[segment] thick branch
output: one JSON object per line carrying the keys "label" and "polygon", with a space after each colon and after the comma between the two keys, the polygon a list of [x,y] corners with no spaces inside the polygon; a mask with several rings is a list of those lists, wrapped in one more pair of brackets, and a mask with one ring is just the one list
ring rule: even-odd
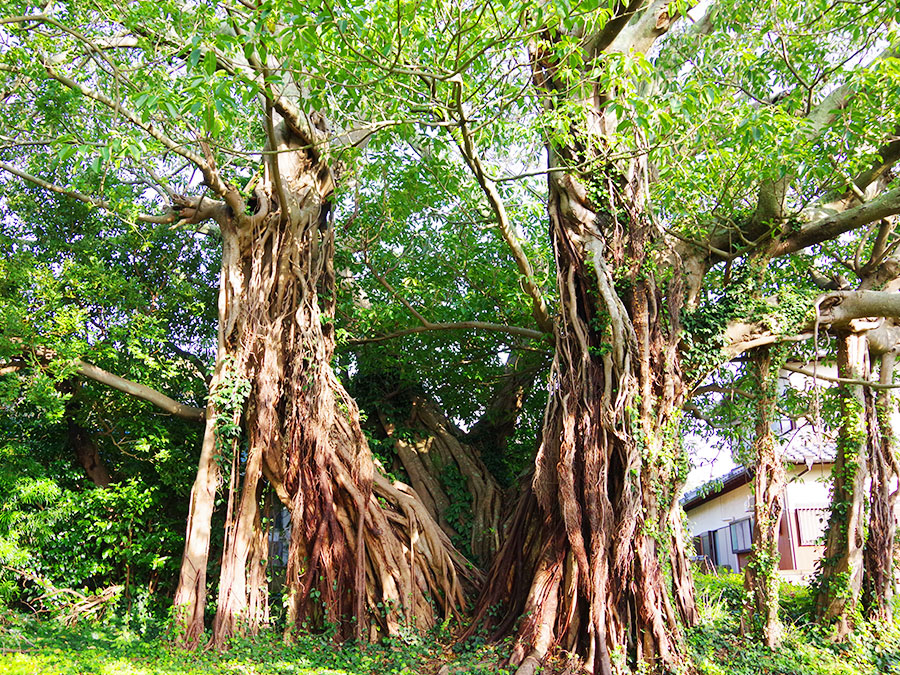
{"label": "thick branch", "polygon": [[896,292],[867,290],[865,291],[839,291],[821,296],[817,301],[818,313],[818,322],[822,325],[828,325],[834,327],[845,327],[851,320],[873,317],[900,318],[900,293]]}
{"label": "thick branch", "polygon": [[595,53],[599,53],[608,47],[624,29],[644,3],[645,0],[631,0],[627,3],[622,3],[615,8],[613,17],[607,21],[602,30],[590,39],[590,44],[591,50]]}
{"label": "thick branch", "polygon": [[[76,373],[82,376],[146,401],[176,416],[193,421],[203,421],[205,416],[204,409],[180,403],[164,394],[145,385],[139,384],[123,378],[82,360],[78,359],[74,363]],[[8,363],[0,364],[0,375],[8,374],[22,370],[27,365],[22,359],[16,358]],[[42,361],[47,361],[55,358],[55,353],[51,350],[36,348],[32,351]]]}
{"label": "thick branch", "polygon": [[659,37],[667,32],[676,17],[670,15],[669,10],[671,3],[667,0],[651,0],[644,10],[634,15],[631,19],[610,43],[606,51],[609,52],[626,54],[632,51],[640,53],[647,53]]}
{"label": "thick branch", "polygon": [[[763,323],[732,322],[726,327],[724,352],[730,359],[752,348],[782,342],[794,342],[809,339],[813,334],[816,324],[824,328],[845,328],[855,321],[866,319],[900,319],[900,292],[864,290],[866,291],[839,291],[822,295],[816,300],[817,317],[794,335],[787,336],[775,334]],[[891,339],[888,334],[877,341],[880,350],[885,351],[881,343]],[[880,322],[869,328],[879,330],[883,327]]]}
{"label": "thick branch", "polygon": [[83,376],[150,403],[176,416],[192,421],[203,422],[205,415],[204,409],[180,403],[162,393],[144,385],[132,382],[84,361],[78,359],[75,363],[77,373]]}
{"label": "thick branch", "polygon": [[819,219],[803,227],[797,232],[773,243],[768,252],[771,257],[783,256],[837,237],[842,234],[877,221],[900,213],[900,186],[860,205],[842,212]]}
{"label": "thick branch", "polygon": [[375,343],[419,333],[431,331],[464,330],[476,329],[504,333],[536,340],[547,339],[547,334],[540,331],[514,326],[509,326],[479,321],[465,321],[452,323],[434,323],[428,322],[423,325],[405,329],[382,336],[348,341],[352,345]]}

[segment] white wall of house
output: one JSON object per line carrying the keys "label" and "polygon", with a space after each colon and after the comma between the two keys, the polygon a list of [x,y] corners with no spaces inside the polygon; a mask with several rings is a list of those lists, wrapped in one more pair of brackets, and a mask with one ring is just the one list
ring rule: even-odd
{"label": "white wall of house", "polygon": [[[803,465],[788,465],[789,478],[784,493],[783,525],[789,535],[789,547],[782,550],[782,573],[786,577],[796,580],[804,579],[812,573],[816,562],[822,555],[823,547],[813,543],[816,534],[822,531],[829,504],[829,488],[830,464],[817,464],[810,467]],[[751,484],[747,483],[729,490],[705,503],[692,508],[687,513],[691,535],[695,537],[707,535],[711,532],[715,547],[715,562],[720,566],[730,567],[734,571],[739,571],[741,567],[730,528],[732,524],[750,518],[753,513],[753,498]],[[742,556],[741,561],[746,563],[746,556]]]}
{"label": "white wall of house", "polygon": [[817,464],[808,469],[804,466],[794,467],[790,472],[790,477],[787,485],[786,494],[788,502],[787,508],[827,508],[830,504],[829,486],[830,482],[831,464]]}
{"label": "white wall of house", "polygon": [[784,514],[791,534],[794,573],[785,575],[793,581],[805,581],[813,574],[817,562],[824,553],[824,545],[809,543],[809,532],[803,533],[799,530],[803,523],[817,533],[824,533],[830,504],[830,496],[829,492],[831,464],[818,464],[810,468],[798,467],[791,472],[792,478],[788,483],[785,491]]}
{"label": "white wall of house", "polygon": [[736,520],[751,516],[753,507],[751,487],[749,483],[738,487],[703,504],[691,509],[688,513],[692,536],[696,536],[711,530],[716,530],[725,526]]}
{"label": "white wall of house", "polygon": [[690,510],[688,514],[692,536],[698,536],[712,531],[716,550],[714,561],[719,567],[728,567],[734,572],[740,569],[738,556],[733,550],[731,535],[729,530],[731,523],[751,517],[753,507],[750,483],[737,487],[709,501]]}

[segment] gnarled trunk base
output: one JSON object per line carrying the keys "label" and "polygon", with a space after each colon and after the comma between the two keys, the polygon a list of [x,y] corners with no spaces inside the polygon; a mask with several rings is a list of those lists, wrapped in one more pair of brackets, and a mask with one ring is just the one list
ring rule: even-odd
{"label": "gnarled trunk base", "polygon": [[337,380],[330,365],[334,347],[335,276],[333,266],[334,237],[329,200],[333,187],[331,170],[282,123],[275,132],[278,154],[269,154],[264,179],[256,189],[256,214],[233,214],[221,224],[223,248],[219,303],[220,317],[219,350],[200,468],[192,497],[192,513],[177,603],[183,610],[189,638],[202,628],[203,589],[216,468],[229,466],[225,541],[212,643],[220,647],[233,635],[257,631],[268,619],[260,510],[266,481],[290,512],[292,525],[287,567],[288,635],[294,628],[332,629],[337,636],[365,638],[380,632],[397,633],[402,626],[431,627],[438,612],[446,617],[464,604],[459,572],[468,567],[410,489],[378,475],[360,426],[357,407]]}

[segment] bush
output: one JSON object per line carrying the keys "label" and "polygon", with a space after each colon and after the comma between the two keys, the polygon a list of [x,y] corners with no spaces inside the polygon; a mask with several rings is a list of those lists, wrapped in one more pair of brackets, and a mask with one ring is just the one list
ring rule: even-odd
{"label": "bush", "polygon": [[181,549],[180,525],[167,516],[167,507],[159,488],[133,480],[103,488],[72,489],[33,466],[7,446],[0,453],[12,460],[0,474],[0,606],[16,606],[57,613],[88,595],[120,585],[123,599],[129,609],[135,603],[140,611],[147,612],[151,589],[174,577]]}
{"label": "bush", "polygon": [[700,675],[900,675],[900,628],[894,625],[885,627],[862,622],[846,642],[834,641],[828,629],[812,622],[813,598],[809,589],[802,585],[782,583],[780,589],[781,616],[785,626],[784,640],[778,649],[771,651],[753,639],[740,634],[740,620],[744,595],[743,578],[740,574],[711,575],[697,574],[696,579],[698,607],[701,619],[700,625],[687,631],[689,651]]}

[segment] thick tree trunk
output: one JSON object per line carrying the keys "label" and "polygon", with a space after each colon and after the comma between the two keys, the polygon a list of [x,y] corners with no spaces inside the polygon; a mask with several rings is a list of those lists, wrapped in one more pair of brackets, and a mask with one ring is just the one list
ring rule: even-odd
{"label": "thick tree trunk", "polygon": [[[465,537],[468,541],[460,543],[460,548],[469,550],[476,561],[484,565],[489,564],[499,547],[501,520],[503,515],[502,490],[474,449],[452,432],[452,426],[435,404],[418,396],[413,401],[407,425],[418,435],[412,440],[397,438],[394,445],[397,455],[413,486],[433,517],[451,539]],[[466,495],[454,494],[454,488],[464,488]],[[464,482],[464,486],[454,485],[453,476]],[[465,506],[459,502],[462,498],[471,501]]]}
{"label": "thick tree trunk", "polygon": [[456,569],[466,566],[410,489],[378,476],[360,427],[357,407],[337,380],[330,366],[334,345],[334,307],[333,230],[329,210],[333,187],[331,170],[282,124],[278,128],[278,154],[269,156],[263,181],[256,190],[258,214],[233,214],[220,225],[224,244],[220,285],[220,344],[201,461],[194,492],[181,581],[176,599],[192,640],[202,626],[202,600],[210,521],[219,462],[230,467],[226,529],[212,642],[219,647],[236,633],[254,632],[267,621],[265,578],[258,568],[261,559],[260,501],[266,479],[292,515],[287,572],[288,628],[334,626],[339,637],[398,631],[402,625],[432,626],[436,609],[446,616],[464,603]]}
{"label": "thick tree trunk", "polygon": [[[863,602],[872,617],[881,621],[891,620],[894,591],[896,519],[895,510],[897,468],[895,419],[896,399],[892,389],[881,389],[873,401],[870,395],[867,401],[874,409],[868,417],[874,425],[869,434],[869,473],[871,478],[870,487],[868,533],[864,551]],[[880,382],[886,385],[892,384],[895,360],[895,354],[891,352],[881,356],[880,371]]]}
{"label": "thick tree trunk", "polygon": [[[479,616],[508,593],[514,596],[497,628],[510,627],[513,614],[522,615],[510,661],[523,673],[533,673],[553,645],[581,655],[587,672],[612,674],[617,657],[663,669],[675,669],[683,663],[679,624],[695,620],[689,569],[682,549],[680,528],[674,527],[677,495],[688,468],[679,442],[679,405],[684,395],[678,355],[679,314],[682,300],[679,264],[651,250],[662,235],[644,212],[647,164],[638,156],[623,172],[594,177],[591,190],[571,175],[551,173],[549,206],[560,296],[556,353],[551,373],[551,394],[531,489],[534,496],[524,498],[479,603]],[[672,266],[667,288],[659,288],[654,272],[661,265]],[[671,555],[677,575],[667,579],[666,563]],[[537,558],[521,554],[524,546],[537,547]],[[671,581],[676,581],[677,606],[670,600]],[[551,152],[551,167],[558,167],[565,161]],[[526,588],[524,600],[515,596]]]}
{"label": "thick tree trunk", "polygon": [[[834,622],[838,636],[846,636],[852,628],[851,622],[859,600],[863,573],[863,551],[865,543],[865,499],[867,430],[866,425],[866,405],[863,387],[854,385],[841,385],[841,422],[835,462],[832,472],[832,500],[824,553],[817,581],[816,614],[821,621]],[[864,333],[849,333],[838,334],[838,369],[840,377],[859,380],[868,378],[869,372],[867,339]]]}
{"label": "thick tree trunk", "polygon": [[769,347],[763,347],[756,350],[753,356],[753,364],[757,374],[759,395],[756,403],[757,413],[755,452],[753,545],[749,563],[745,569],[745,587],[751,595],[745,605],[742,626],[743,632],[759,639],[771,650],[780,643],[782,628],[778,617],[779,603],[779,582],[777,571],[779,566],[778,535],[782,509],[782,496],[786,475],[772,427],[773,419],[776,412],[778,367],[774,367]]}
{"label": "thick tree trunk", "polygon": [[537,370],[535,360],[516,356],[508,363],[502,380],[493,392],[484,412],[468,433],[464,433],[447,419],[435,402],[426,396],[418,385],[406,385],[383,373],[360,375],[355,382],[363,399],[362,405],[376,414],[369,414],[370,431],[380,438],[393,440],[393,456],[387,469],[404,472],[431,515],[460,550],[484,569],[491,563],[500,545],[502,520],[509,515],[497,473],[504,471],[509,438],[513,435],[523,404],[533,385]]}

